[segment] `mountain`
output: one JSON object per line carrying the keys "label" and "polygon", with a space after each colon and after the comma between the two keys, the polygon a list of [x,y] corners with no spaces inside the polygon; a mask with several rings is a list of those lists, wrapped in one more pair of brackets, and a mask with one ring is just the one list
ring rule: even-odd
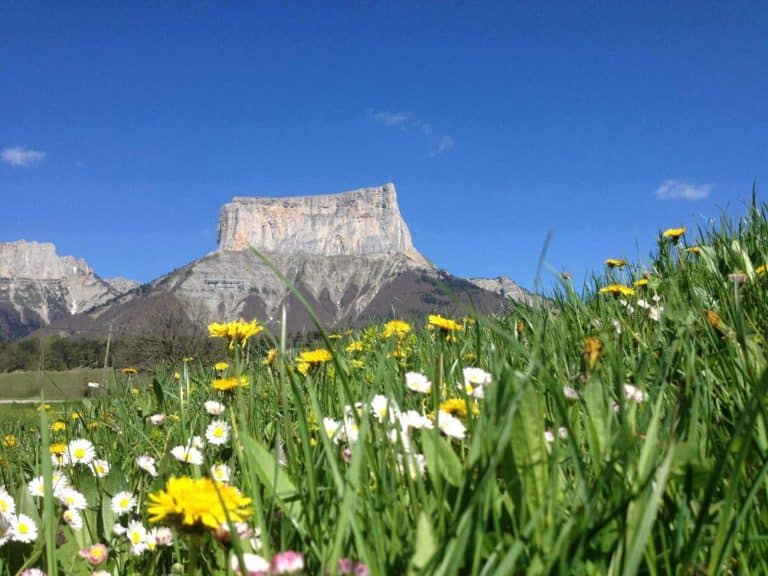
{"label": "mountain", "polygon": [[277,328],[285,305],[288,333],[314,329],[309,315],[291,291],[258,253],[273,263],[308,302],[325,327],[358,326],[375,319],[423,315],[437,311],[447,314],[463,314],[474,308],[484,312],[500,311],[508,301],[507,295],[494,287],[487,288],[440,270],[415,248],[408,228],[400,213],[394,184],[335,194],[281,198],[237,197],[221,208],[218,229],[218,246],[214,252],[85,312],[53,321],[48,330],[67,333],[94,332],[133,333],[174,326],[178,329],[239,318],[255,318]]}
{"label": "mountain", "polygon": [[114,285],[95,274],[83,259],[57,255],[55,244],[49,243],[20,241],[0,243],[0,341],[20,338],[41,327],[99,305],[111,300],[122,293],[127,281]]}

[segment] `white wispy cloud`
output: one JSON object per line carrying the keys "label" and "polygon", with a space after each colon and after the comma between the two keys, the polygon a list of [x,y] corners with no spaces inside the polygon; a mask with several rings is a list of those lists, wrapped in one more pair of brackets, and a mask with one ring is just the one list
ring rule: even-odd
{"label": "white wispy cloud", "polygon": [[398,127],[404,127],[407,123],[409,119],[408,114],[400,112],[377,111],[369,110],[369,113],[374,120],[387,126]]}
{"label": "white wispy cloud", "polygon": [[15,147],[3,148],[0,152],[0,159],[5,163],[11,166],[29,166],[36,162],[41,160],[46,156],[45,152],[19,146]]}
{"label": "white wispy cloud", "polygon": [[657,188],[655,192],[656,197],[663,200],[668,199],[681,199],[691,201],[699,200],[708,197],[714,186],[710,184],[696,184],[676,179],[668,179]]}
{"label": "white wispy cloud", "polygon": [[449,136],[442,136],[439,142],[437,149],[434,151],[433,155],[438,155],[453,148],[455,144],[455,140]]}
{"label": "white wispy cloud", "polygon": [[439,136],[435,134],[432,124],[415,117],[410,113],[398,111],[379,111],[369,108],[368,113],[369,117],[376,122],[384,125],[388,127],[394,127],[404,131],[408,131],[412,133],[419,133],[432,143],[433,151],[429,154],[433,157],[453,148],[456,142],[453,137],[446,135]]}

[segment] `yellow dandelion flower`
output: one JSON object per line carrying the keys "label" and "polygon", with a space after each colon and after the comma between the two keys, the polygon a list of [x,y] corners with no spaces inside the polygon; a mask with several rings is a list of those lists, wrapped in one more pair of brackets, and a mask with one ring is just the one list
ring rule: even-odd
{"label": "yellow dandelion flower", "polygon": [[359,341],[353,341],[348,344],[345,349],[349,353],[362,352],[364,348],[363,342]]}
{"label": "yellow dandelion flower", "polygon": [[433,315],[429,315],[428,320],[428,328],[436,328],[445,331],[455,331],[462,330],[462,325],[453,320],[445,318],[438,314]]}
{"label": "yellow dandelion flower", "polygon": [[310,351],[301,352],[296,361],[299,363],[306,363],[312,365],[317,365],[328,362],[332,360],[332,355],[328,350],[321,348]]}
{"label": "yellow dandelion flower", "polygon": [[609,258],[605,260],[605,264],[610,268],[620,269],[626,266],[627,264],[626,260],[620,259]]}
{"label": "yellow dandelion flower", "polygon": [[8,448],[11,448],[15,446],[17,442],[17,437],[13,434],[6,434],[4,437],[3,441],[3,445]]}
{"label": "yellow dandelion flower", "polygon": [[262,364],[265,365],[272,365],[276,359],[277,357],[277,349],[275,348],[271,348],[268,352],[266,357],[262,360]]}
{"label": "yellow dandelion flower", "polygon": [[238,386],[245,387],[249,385],[249,381],[247,376],[241,376],[239,380],[235,377],[215,379],[211,382],[211,387],[215,390],[225,392],[235,390]]}
{"label": "yellow dandelion flower", "polygon": [[759,276],[766,274],[768,271],[768,264],[763,264],[754,269],[755,274]]}
{"label": "yellow dandelion flower", "polygon": [[633,286],[637,288],[644,288],[648,286],[649,284],[649,279],[647,278],[641,278],[639,279],[633,283]]}
{"label": "yellow dandelion flower", "polygon": [[662,237],[670,240],[676,244],[684,234],[686,230],[685,226],[679,228],[671,228],[666,230],[662,233]]}
{"label": "yellow dandelion flower", "polygon": [[122,369],[122,373],[128,376],[136,375],[137,373],[137,369],[132,367],[127,367]]}
{"label": "yellow dandelion flower", "polygon": [[249,339],[263,331],[264,328],[255,320],[248,322],[240,320],[227,323],[211,323],[208,327],[210,337],[220,337],[229,339],[229,348],[232,349],[237,344],[244,347]]}
{"label": "yellow dandelion flower", "polygon": [[344,337],[340,334],[334,333],[332,334],[331,334],[327,337],[331,340],[338,340]]}
{"label": "yellow dandelion flower", "polygon": [[686,248],[686,252],[691,253],[689,254],[699,255],[701,252],[701,247],[698,245],[694,245]]}
{"label": "yellow dandelion flower", "polygon": [[224,371],[228,369],[229,365],[227,362],[225,362],[221,361],[214,364],[214,369],[217,371]]}
{"label": "yellow dandelion flower", "polygon": [[59,455],[64,454],[67,450],[67,444],[62,442],[56,442],[58,443],[53,443],[49,445],[49,450],[50,454]]}
{"label": "yellow dandelion flower", "polygon": [[612,284],[599,289],[599,294],[610,294],[614,296],[631,296],[635,294],[635,290],[627,286],[619,284]]}
{"label": "yellow dandelion flower", "polygon": [[67,426],[66,422],[65,422],[61,420],[57,420],[50,425],[50,428],[52,432],[61,432],[66,430]]}
{"label": "yellow dandelion flower", "polygon": [[192,362],[194,359],[194,357],[188,356],[183,358],[183,362],[186,363]]}
{"label": "yellow dandelion flower", "polygon": [[385,338],[395,337],[402,338],[412,331],[412,327],[407,322],[400,320],[393,320],[386,323],[383,330],[382,335]]}
{"label": "yellow dandelion flower", "polygon": [[215,530],[229,521],[233,523],[245,522],[252,514],[250,498],[243,496],[237,488],[205,478],[195,479],[184,477],[171,477],[166,484],[165,488],[148,495],[149,504],[147,508],[150,522],[155,523],[161,522],[175,525],[182,529],[191,530],[205,528]]}
{"label": "yellow dandelion flower", "polygon": [[[439,411],[447,412],[450,415],[461,418],[466,418],[468,411],[468,404],[464,399],[457,398],[453,399],[450,399],[443,402],[439,405]],[[471,407],[472,413],[476,415],[479,414],[479,409],[475,403]]]}
{"label": "yellow dandelion flower", "polygon": [[586,368],[591,371],[595,368],[602,354],[602,343],[598,337],[587,337],[584,342],[583,353],[583,357]]}

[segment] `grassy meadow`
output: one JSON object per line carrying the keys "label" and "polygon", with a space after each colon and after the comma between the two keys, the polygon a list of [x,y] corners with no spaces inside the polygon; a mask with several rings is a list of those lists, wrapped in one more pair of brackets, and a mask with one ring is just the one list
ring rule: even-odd
{"label": "grassy meadow", "polygon": [[696,232],[673,228],[660,235],[658,252],[646,268],[607,254],[606,271],[586,291],[575,290],[566,274],[550,304],[534,308],[517,307],[502,317],[430,318],[427,326],[395,321],[344,334],[326,334],[314,349],[291,349],[283,336],[269,336],[255,323],[214,324],[208,330],[231,344],[217,368],[184,357],[150,375],[115,372],[96,393],[75,404],[41,405],[26,418],[3,419],[0,477],[0,574],[474,574],[679,575],[768,573],[768,379],[765,340],[768,335],[768,211],[754,204],[745,218]]}
{"label": "grassy meadow", "polygon": [[[81,368],[63,371],[21,371],[5,373],[0,373],[0,401],[10,402],[18,400],[23,401],[39,400],[41,394],[50,401],[78,400],[87,394],[89,382],[99,382],[104,380],[104,373],[102,369]],[[113,370],[108,370],[108,378],[114,379]]]}

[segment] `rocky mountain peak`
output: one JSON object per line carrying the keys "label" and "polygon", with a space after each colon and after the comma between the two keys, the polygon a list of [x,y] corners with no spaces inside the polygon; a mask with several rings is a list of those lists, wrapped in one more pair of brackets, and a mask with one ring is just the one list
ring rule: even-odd
{"label": "rocky mountain peak", "polygon": [[19,241],[0,243],[0,340],[19,338],[40,327],[47,325],[56,320],[76,314],[104,303],[136,284],[121,279],[113,286],[95,274],[85,261],[71,256],[59,256],[53,243]]}
{"label": "rocky mountain peak", "polygon": [[92,276],[93,272],[84,260],[68,256],[59,256],[56,252],[56,247],[53,243],[30,242],[23,240],[0,243],[0,278],[21,278],[35,280],[61,280],[78,276]]}
{"label": "rocky mountain peak", "polygon": [[312,256],[363,256],[402,253],[408,255],[416,264],[429,268],[433,266],[414,248],[410,232],[401,215],[394,184],[388,183],[381,186],[366,188],[335,194],[276,198],[254,197],[236,197],[221,209],[218,231],[218,251],[239,251],[252,247],[270,254],[289,256],[300,254]]}

